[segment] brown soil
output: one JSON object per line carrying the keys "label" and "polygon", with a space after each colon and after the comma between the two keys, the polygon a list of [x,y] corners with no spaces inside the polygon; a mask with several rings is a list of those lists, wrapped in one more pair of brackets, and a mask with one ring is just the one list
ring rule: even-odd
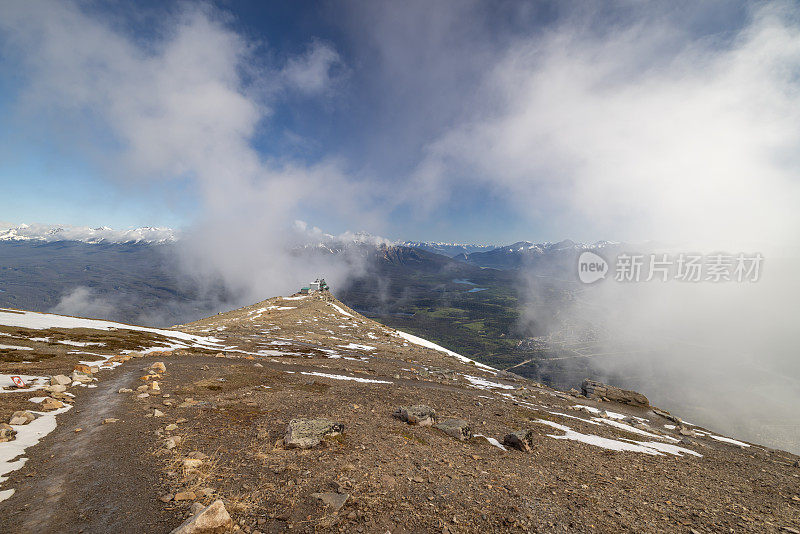
{"label": "brown soil", "polygon": [[[573,409],[580,404],[647,419],[650,433],[682,439],[667,420],[647,410],[573,397],[513,376],[499,377],[443,353],[404,342],[391,331],[334,302],[353,316],[342,315],[320,296],[299,300],[274,299],[185,326],[181,330],[222,339],[221,358],[204,351],[132,359],[113,371],[101,371],[97,389],[75,388],[75,408],[58,417],[58,428],[25,454],[29,459],[0,489],[15,488],[17,493],[0,504],[0,532],[168,532],[186,517],[192,501],[162,502],[160,496],[191,490],[203,504],[220,497],[243,532],[506,532],[780,532],[781,527],[800,528],[800,469],[792,465],[798,457],[754,445],[745,448],[701,436],[679,446],[701,453],[702,457],[615,451],[567,439],[554,439],[565,432],[537,421],[550,421],[578,432],[618,440],[650,441],[654,439],[592,420],[592,415]],[[440,416],[469,420],[473,432],[500,439],[512,429],[533,429],[533,452],[503,451],[478,436],[462,443],[431,427],[410,426],[391,416],[396,406],[427,403]],[[309,450],[285,449],[281,442],[290,419],[319,416],[344,423],[344,432]],[[4,363],[1,372],[50,374],[70,370],[72,355],[63,353],[28,364]],[[117,389],[142,385],[143,368],[162,360],[168,369],[158,380],[162,393],[144,398]],[[313,493],[338,493],[350,496],[339,511],[324,506]],[[0,394],[0,411],[29,403],[19,394]],[[509,385],[515,389],[478,389],[464,375]],[[117,331],[113,347],[96,352],[123,350],[126,334]],[[366,383],[304,373],[320,373],[388,382]],[[184,468],[184,458],[206,456],[199,468]],[[142,348],[154,340],[131,335],[129,345]],[[168,451],[165,438],[182,437],[178,446]],[[102,426],[107,416],[120,421]],[[343,347],[352,343],[376,348]],[[151,417],[156,408],[165,416]],[[67,339],[79,339],[72,330]]]}

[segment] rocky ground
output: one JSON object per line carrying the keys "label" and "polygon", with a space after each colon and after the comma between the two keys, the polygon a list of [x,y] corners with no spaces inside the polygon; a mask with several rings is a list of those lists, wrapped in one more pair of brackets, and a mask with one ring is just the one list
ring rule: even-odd
{"label": "rocky ground", "polygon": [[[794,455],[726,438],[647,405],[647,398],[589,382],[584,392],[563,393],[471,362],[362,317],[326,294],[302,298],[277,298],[176,328],[184,334],[58,321],[49,316],[0,310],[0,388],[0,420],[13,423],[0,429],[0,507],[0,532],[171,532],[384,532],[800,532],[800,464]],[[11,385],[11,375],[22,375],[27,386],[23,392]]]}

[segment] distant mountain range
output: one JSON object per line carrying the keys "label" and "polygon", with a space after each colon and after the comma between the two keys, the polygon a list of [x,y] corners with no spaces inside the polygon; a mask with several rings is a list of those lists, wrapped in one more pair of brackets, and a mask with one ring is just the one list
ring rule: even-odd
{"label": "distant mountain range", "polygon": [[444,255],[450,257],[461,255],[468,255],[473,253],[490,251],[498,247],[497,245],[446,243],[442,242],[423,242],[405,241],[397,244],[407,247],[424,250],[428,252]]}
{"label": "distant mountain range", "polygon": [[[578,243],[568,240],[552,243],[538,243],[523,241],[503,246],[488,244],[471,244],[438,242],[394,241],[363,232],[347,232],[337,236],[322,233],[308,234],[308,242],[298,248],[320,250],[336,254],[353,248],[390,246],[424,251],[481,267],[489,267],[499,269],[516,269],[528,266],[544,258],[571,256],[577,251],[612,247],[619,244],[608,241],[601,241],[591,244]],[[89,244],[138,244],[157,245],[175,243],[180,237],[179,231],[166,227],[146,227],[123,230],[116,230],[106,226],[95,228],[86,226],[0,223],[0,242],[79,242]]]}
{"label": "distant mountain range", "polygon": [[489,267],[499,269],[516,269],[524,267],[530,267],[542,262],[563,259],[573,260],[577,258],[578,252],[586,250],[611,249],[621,244],[609,241],[600,241],[593,244],[576,243],[570,240],[564,240],[556,243],[535,243],[528,241],[524,241],[505,246],[494,248],[490,250],[457,255],[455,259],[481,267]]}
{"label": "distant mountain range", "polygon": [[0,223],[0,241],[28,241],[49,242],[72,241],[94,244],[109,243],[129,243],[160,244],[171,243],[177,240],[177,232],[171,228],[163,227],[146,227],[124,230],[115,230],[106,226],[95,228],[84,226],[33,224],[26,224],[14,225],[6,223]]}

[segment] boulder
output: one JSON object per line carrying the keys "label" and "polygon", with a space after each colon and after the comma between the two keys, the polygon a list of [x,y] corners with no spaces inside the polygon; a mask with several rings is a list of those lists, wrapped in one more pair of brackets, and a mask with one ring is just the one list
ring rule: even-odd
{"label": "boulder", "polygon": [[11,418],[9,422],[10,425],[23,425],[27,424],[31,422],[36,418],[31,412],[27,411],[17,411],[13,413]]}
{"label": "boulder", "polygon": [[426,405],[414,405],[407,407],[398,407],[393,414],[392,416],[410,424],[416,424],[422,426],[432,426],[436,421],[436,411]]}
{"label": "boulder", "polygon": [[117,392],[121,394],[126,393],[131,393],[134,391],[130,388],[120,388]]}
{"label": "boulder", "polygon": [[349,498],[349,494],[343,494],[332,492],[327,492],[325,493],[312,493],[311,496],[316,499],[317,499],[327,506],[331,508],[336,512],[341,509]]}
{"label": "boulder", "polygon": [[454,418],[451,418],[440,421],[433,426],[442,431],[448,435],[460,441],[462,441],[472,438],[472,433],[469,424],[466,420]]}
{"label": "boulder", "polygon": [[16,435],[17,431],[12,428],[9,424],[5,423],[0,423],[0,443],[14,440]]}
{"label": "boulder", "polygon": [[40,406],[42,411],[50,411],[58,409],[64,407],[64,403],[60,401],[51,397],[46,397],[42,402]]}
{"label": "boulder", "polygon": [[203,463],[203,459],[191,458],[185,458],[183,461],[183,466],[188,469],[195,469],[201,467]]}
{"label": "boulder", "polygon": [[223,500],[216,500],[209,506],[204,508],[189,518],[183,523],[169,534],[222,534],[233,528],[233,522],[224,505]]}
{"label": "boulder", "polygon": [[171,437],[166,439],[165,442],[165,448],[169,450],[173,449],[181,443],[182,439],[180,436],[173,436]]}
{"label": "boulder", "polygon": [[189,500],[193,501],[197,498],[196,494],[192,491],[182,491],[184,492],[179,492],[174,495],[174,501],[185,501]]}
{"label": "boulder", "polygon": [[62,385],[67,386],[71,384],[72,380],[68,376],[64,375],[55,375],[50,378],[50,386]]}
{"label": "boulder", "polygon": [[673,415],[669,412],[652,406],[653,413],[660,416],[665,418],[679,425],[683,425],[683,421],[678,417]]}
{"label": "boulder", "polygon": [[91,366],[84,364],[76,364],[74,368],[74,372],[82,373],[86,375],[90,375],[93,373],[92,368]]}
{"label": "boulder", "polygon": [[159,373],[162,373],[166,371],[166,367],[164,363],[162,362],[155,362],[149,367],[153,370]]}
{"label": "boulder", "polygon": [[324,437],[338,435],[343,431],[344,425],[341,423],[322,418],[316,419],[294,419],[289,422],[284,439],[286,448],[293,448],[308,449],[319,445]]}
{"label": "boulder", "polygon": [[503,444],[509,447],[525,452],[530,452],[533,447],[533,438],[534,434],[533,431],[528,429],[529,430],[521,430],[509,433],[503,438]]}
{"label": "boulder", "polygon": [[641,407],[649,407],[649,400],[643,395],[634,391],[626,390],[598,382],[590,379],[585,379],[581,385],[582,392],[587,398],[594,399],[600,399],[618,403]]}
{"label": "boulder", "polygon": [[71,378],[74,382],[83,383],[88,383],[92,381],[92,377],[84,373],[78,371],[74,371],[71,376]]}

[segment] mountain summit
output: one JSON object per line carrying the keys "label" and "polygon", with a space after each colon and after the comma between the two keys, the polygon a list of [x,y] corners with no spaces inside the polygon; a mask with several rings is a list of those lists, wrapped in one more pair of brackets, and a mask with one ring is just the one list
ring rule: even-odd
{"label": "mountain summit", "polygon": [[[343,532],[457,532],[502,531],[567,532],[766,532],[800,523],[798,457],[716,434],[649,405],[645,396],[587,380],[583,392],[561,392],[475,362],[428,341],[371,321],[324,293],[279,297],[167,330],[8,309],[0,309],[0,416],[3,421],[0,448],[0,529],[7,532],[226,532],[332,531]],[[14,386],[11,376],[20,377],[23,387]]]}

